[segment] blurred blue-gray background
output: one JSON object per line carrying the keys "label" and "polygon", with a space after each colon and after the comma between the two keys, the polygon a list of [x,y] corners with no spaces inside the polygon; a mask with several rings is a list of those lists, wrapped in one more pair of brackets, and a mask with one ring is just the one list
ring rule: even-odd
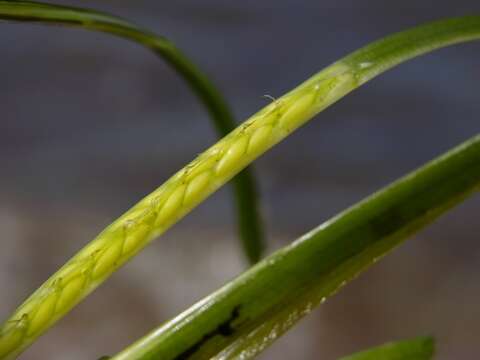
{"label": "blurred blue-gray background", "polygon": [[[140,46],[103,34],[70,29],[1,22],[0,27],[0,315],[2,319],[61,264],[115,218],[216,139],[207,114],[179,77],[162,61]],[[445,49],[404,64],[351,94],[254,163],[260,184],[270,252],[287,243],[344,208],[479,131],[480,42]],[[384,0],[262,1],[178,0],[174,2],[146,0],[140,1],[72,1],[67,4],[87,6],[126,17],[171,39],[214,79],[229,101],[239,121],[266,104],[265,94],[277,97],[339,57],[382,36],[437,18],[479,13],[479,0],[433,1],[406,0],[393,2]],[[479,198],[469,201],[408,242],[329,301],[262,355],[261,359],[329,359],[385,341],[426,334],[436,334],[439,344],[439,359],[473,359],[478,357],[480,316],[480,245]],[[246,267],[237,242],[229,188],[221,190],[114,276],[23,355],[20,359],[92,359],[105,354],[112,354],[235,276]]]}

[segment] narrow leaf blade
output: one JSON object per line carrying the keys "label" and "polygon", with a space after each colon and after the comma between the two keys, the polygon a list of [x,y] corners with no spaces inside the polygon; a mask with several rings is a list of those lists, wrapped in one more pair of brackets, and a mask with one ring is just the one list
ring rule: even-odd
{"label": "narrow leaf blade", "polygon": [[175,318],[151,332],[113,358],[117,360],[158,359],[167,360],[190,359],[252,359],[315,307],[337,292],[341,287],[371,266],[380,258],[452,207],[479,190],[480,186],[480,134],[463,144],[336,216],[305,235],[291,245],[281,249]]}
{"label": "narrow leaf blade", "polygon": [[[208,77],[179,50],[173,43],[164,37],[155,34],[121,18],[93,10],[67,6],[25,1],[10,1],[0,0],[0,20],[58,25],[74,27],[105,33],[133,41],[149,49],[169,64],[183,79],[204,105],[209,113],[215,129],[220,138],[226,135],[236,127],[236,122],[225,99]],[[253,171],[250,167],[245,169],[234,178],[232,182],[237,221],[238,232],[242,247],[249,262],[254,264],[262,257],[265,247],[264,231],[259,206],[258,189]]]}
{"label": "narrow leaf blade", "polygon": [[419,338],[388,343],[383,345],[362,351],[349,356],[343,357],[338,360],[429,360],[433,359],[435,348],[435,343],[433,338],[429,337],[421,337]]}

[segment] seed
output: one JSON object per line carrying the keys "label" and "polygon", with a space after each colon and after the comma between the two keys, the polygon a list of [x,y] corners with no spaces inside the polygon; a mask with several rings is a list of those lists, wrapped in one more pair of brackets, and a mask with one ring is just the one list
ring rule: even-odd
{"label": "seed", "polygon": [[22,330],[17,327],[13,327],[10,331],[0,334],[0,358],[4,358],[6,356],[14,349],[18,348],[22,340]]}
{"label": "seed", "polygon": [[163,205],[158,215],[157,222],[160,225],[173,219],[174,215],[182,204],[185,191],[186,187],[185,185],[179,185],[168,198]]}
{"label": "seed", "polygon": [[248,147],[248,153],[253,154],[259,154],[263,149],[264,151],[269,144],[268,139],[270,137],[272,130],[272,126],[268,125],[259,128],[254,132],[250,139]]}
{"label": "seed", "polygon": [[76,299],[82,290],[84,286],[86,278],[81,274],[69,280],[66,284],[61,290],[60,296],[58,300],[57,306],[58,312],[68,311],[72,304],[72,301]]}
{"label": "seed", "polygon": [[31,319],[28,329],[28,337],[42,330],[43,328],[48,326],[54,313],[55,307],[57,300],[57,293],[52,292],[38,305],[38,309]]}
{"label": "seed", "polygon": [[211,171],[207,171],[198,175],[189,183],[186,191],[185,198],[184,202],[189,205],[195,203],[199,196],[202,192],[208,185],[210,181],[211,175]]}
{"label": "seed", "polygon": [[244,136],[235,141],[235,142],[227,151],[218,164],[216,170],[217,176],[221,177],[232,172],[232,170],[236,168],[239,161],[245,152],[248,144],[248,140],[246,136]]}
{"label": "seed", "polygon": [[280,127],[288,132],[290,132],[300,125],[311,115],[312,111],[312,106],[314,98],[314,94],[310,93],[303,96],[299,99],[295,101],[291,107],[282,115],[279,121]]}
{"label": "seed", "polygon": [[118,258],[120,257],[122,248],[122,241],[119,239],[115,239],[115,242],[112,244],[108,244],[106,249],[100,256],[97,262],[93,271],[92,275],[94,279],[100,278],[103,276],[113,268]]}

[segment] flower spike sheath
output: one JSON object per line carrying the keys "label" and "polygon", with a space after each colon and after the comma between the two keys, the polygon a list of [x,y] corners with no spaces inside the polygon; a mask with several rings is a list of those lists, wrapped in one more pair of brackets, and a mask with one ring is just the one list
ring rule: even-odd
{"label": "flower spike sheath", "polygon": [[70,260],[21,305],[1,329],[0,340],[0,359],[6,356],[16,349],[21,349],[42,333],[99,285],[119,267],[131,258],[153,239],[164,232],[205,198],[229,180],[259,155],[278,142],[316,113],[324,108],[355,87],[355,78],[345,65],[339,64],[327,69],[293,91],[272,103],[248,120],[177,173],[159,188],[142,200],[108,227]]}
{"label": "flower spike sheath", "polygon": [[435,22],[384,38],[357,51],[328,67],[282,97],[274,101],[249,119],[178,172],[160,187],[120,217],[70,260],[23,303],[0,329],[0,359],[13,359],[46,330],[152,240],[164,232],[208,196],[234,176],[252,161],[322,110],[368,80],[396,65],[411,58],[444,46],[480,38],[480,16],[472,16]]}

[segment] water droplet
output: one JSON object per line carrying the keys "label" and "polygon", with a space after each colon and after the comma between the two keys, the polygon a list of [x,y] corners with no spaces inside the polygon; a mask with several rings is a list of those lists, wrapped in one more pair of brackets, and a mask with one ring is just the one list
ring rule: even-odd
{"label": "water droplet", "polygon": [[361,63],[357,66],[361,69],[365,69],[370,67],[374,65],[373,64],[372,62],[363,62]]}

